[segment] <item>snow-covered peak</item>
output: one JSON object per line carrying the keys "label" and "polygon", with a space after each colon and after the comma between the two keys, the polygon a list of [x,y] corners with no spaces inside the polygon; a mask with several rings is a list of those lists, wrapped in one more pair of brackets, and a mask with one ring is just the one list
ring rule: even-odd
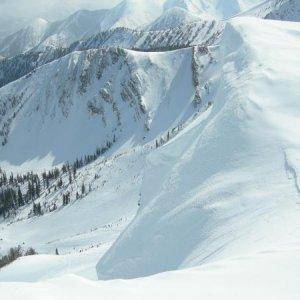
{"label": "snow-covered peak", "polygon": [[198,20],[200,20],[200,16],[196,14],[194,14],[188,11],[187,10],[176,6],[176,7],[171,8],[166,11],[156,20],[150,25],[149,30],[165,30],[170,28],[174,28],[182,25],[194,22]]}
{"label": "snow-covered peak", "polygon": [[164,4],[164,8],[165,10],[169,9],[173,7],[179,7],[187,10],[192,13],[203,14],[209,14],[215,18],[224,19],[229,18],[241,12],[246,9],[248,9],[253,6],[262,2],[262,0],[203,0],[166,0]]}
{"label": "snow-covered peak", "polygon": [[49,22],[41,18],[37,18],[32,21],[30,25],[23,29],[7,37],[0,41],[0,53],[7,57],[16,55],[20,53],[24,52],[32,48],[38,44],[42,39],[49,26]]}
{"label": "snow-covered peak", "polygon": [[105,18],[102,23],[102,28],[106,29],[119,27],[123,27],[136,29],[147,25],[152,22],[159,17],[162,12],[162,2],[159,0],[148,1],[142,0],[124,0],[118,5],[114,8],[110,10]]}

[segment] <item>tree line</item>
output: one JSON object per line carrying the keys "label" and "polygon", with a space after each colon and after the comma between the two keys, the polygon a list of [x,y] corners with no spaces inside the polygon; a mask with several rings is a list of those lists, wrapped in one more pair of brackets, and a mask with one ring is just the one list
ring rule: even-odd
{"label": "tree line", "polygon": [[[33,215],[39,216],[43,214],[42,208],[40,203],[35,203],[35,200],[39,198],[43,192],[51,193],[51,187],[55,190],[62,188],[64,184],[61,176],[68,174],[68,180],[70,185],[76,178],[77,170],[93,162],[108,151],[116,140],[115,135],[112,141],[107,141],[103,147],[98,147],[94,153],[77,159],[71,164],[67,162],[60,168],[55,168],[51,170],[43,172],[40,177],[39,175],[32,172],[22,175],[15,175],[12,173],[8,174],[0,168],[0,216],[7,217],[12,213],[16,213],[18,209],[26,205],[31,204],[33,205],[32,210]],[[63,205],[68,205],[70,202],[70,193],[63,194]],[[76,196],[76,200],[86,193],[84,183],[81,185],[81,196],[77,191]]]}
{"label": "tree line", "polygon": [[26,256],[35,255],[38,253],[31,247],[24,251],[21,246],[17,246],[19,247],[14,247],[9,249],[8,253],[0,258],[0,269],[8,265],[16,260],[21,257]]}

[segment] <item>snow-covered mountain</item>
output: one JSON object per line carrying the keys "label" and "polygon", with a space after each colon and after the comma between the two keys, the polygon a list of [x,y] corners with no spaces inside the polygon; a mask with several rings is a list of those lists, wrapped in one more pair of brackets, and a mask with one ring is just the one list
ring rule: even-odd
{"label": "snow-covered mountain", "polygon": [[23,28],[27,27],[33,22],[31,21],[38,18],[42,18],[53,22],[64,19],[79,10],[95,10],[111,8],[120,2],[120,0],[44,0],[0,0],[0,40],[3,38],[16,32]]}
{"label": "snow-covered mountain", "polygon": [[150,1],[125,0],[112,9],[93,11],[85,10],[79,11],[64,20],[51,23],[49,23],[40,19],[24,29],[16,33],[5,38],[0,44],[0,53],[7,57],[13,56],[17,54],[25,52],[30,49],[37,46],[41,49],[48,47],[67,47],[72,43],[78,40],[86,38],[99,32],[118,27],[123,27],[135,29],[147,25],[156,19],[162,12],[160,0]]}
{"label": "snow-covered mountain", "polygon": [[31,49],[37,45],[42,39],[47,28],[49,24],[46,20],[39,18],[33,21],[31,25],[3,39],[0,43],[0,53],[5,56],[13,56]]}
{"label": "snow-covered mountain", "polygon": [[137,49],[141,51],[151,51],[177,49],[197,45],[212,45],[220,36],[224,26],[223,22],[218,22],[214,20],[201,20],[197,22],[185,24],[181,26],[159,31],[148,31],[120,28],[104,31],[87,39],[73,43],[69,48],[48,48],[41,52],[35,48],[30,51],[2,61],[0,64],[0,88],[8,83],[20,78],[34,70],[36,68],[60,58],[74,51],[79,51],[93,49],[110,46],[117,47],[121,47],[129,49]]}
{"label": "snow-covered mountain", "polygon": [[188,11],[195,14],[202,15],[208,15],[215,18],[220,19],[224,19],[232,17],[234,15],[252,7],[253,6],[262,2],[261,0],[201,0],[166,0],[164,4],[164,8],[165,10],[176,7],[179,7]]}
{"label": "snow-covered mountain", "polygon": [[164,30],[176,27],[198,21],[202,18],[199,15],[191,13],[189,11],[179,7],[174,7],[167,10],[156,20],[151,24],[149,30],[152,31],[157,31]]}
{"label": "snow-covered mountain", "polygon": [[294,21],[299,22],[300,20],[300,2],[296,0],[283,1],[279,1],[277,0],[274,5],[274,9],[271,11],[266,15],[266,19],[282,20],[289,21]]}
{"label": "snow-covered mountain", "polygon": [[243,12],[240,16],[253,16],[257,17],[262,18],[277,20],[300,22],[300,5],[299,1],[295,0],[269,0],[259,5],[254,7],[248,11]]}
{"label": "snow-covered mountain", "polygon": [[[35,47],[42,51],[48,47],[68,47],[73,42],[84,39],[100,32],[120,27],[124,27],[128,29],[135,29],[162,30],[176,27],[202,19],[212,18],[219,19],[230,17],[240,12],[251,5],[247,1],[243,2],[236,0],[225,1],[223,0],[211,0],[207,1],[197,0],[168,0],[164,1],[158,0],[153,1],[139,0],[124,0],[118,6],[109,9],[94,11],[85,10],[79,11],[67,18],[56,22],[48,22],[42,19],[38,19],[29,26],[7,37],[0,42],[0,54],[9,57],[25,52]],[[259,3],[261,0],[255,0],[252,5]]]}
{"label": "snow-covered mountain", "polygon": [[100,30],[99,23],[104,17],[107,12],[106,10],[92,11],[84,10],[86,11],[79,11],[64,20],[52,23],[39,19],[26,28],[16,33],[5,38],[0,44],[0,53],[4,54],[4,56],[9,57],[25,52],[35,47],[39,47],[41,49],[48,47],[67,47],[72,43],[96,33]]}
{"label": "snow-covered mountain", "polygon": [[[213,103],[209,111],[193,121],[173,140],[147,157],[147,165],[141,191],[141,206],[135,219],[114,245],[104,256],[98,265],[99,279],[127,278],[139,277],[175,269],[190,267],[228,257],[262,251],[267,248],[275,248],[298,241],[300,224],[299,213],[299,183],[297,177],[299,166],[299,123],[299,93],[300,79],[298,75],[300,42],[298,36],[300,29],[299,23],[282,23],[254,19],[240,18],[227,25],[220,46],[213,55],[219,64],[210,70],[210,93],[203,98]],[[294,46],[287,50],[286,42]],[[272,55],[268,52],[272,47]]]}
{"label": "snow-covered mountain", "polygon": [[[182,0],[150,1],[129,0],[121,3],[113,9],[95,12],[94,27],[80,26],[94,12],[80,12],[56,25],[46,25],[49,36],[28,52],[0,60],[0,293],[9,299],[40,299],[46,290],[50,299],[118,299],[121,294],[124,299],[221,299],[299,299],[299,278],[300,212],[299,208],[300,132],[300,75],[300,24],[297,20],[298,4],[293,0],[269,1],[248,9],[259,1]],[[32,246],[39,254],[20,258],[7,265],[14,255],[8,249],[19,245],[25,250]],[[54,31],[75,41],[70,45],[58,46]]]}
{"label": "snow-covered mountain", "polygon": [[[39,68],[29,75],[0,89],[1,117],[1,141],[0,158],[3,165],[7,164],[15,166],[25,163],[30,165],[32,161],[36,164],[49,167],[92,153],[100,146],[105,145],[107,141],[117,140],[119,146],[130,140],[132,145],[138,144],[149,141],[160,133],[167,130],[179,121],[177,113],[183,114],[180,119],[186,118],[194,112],[192,105],[195,92],[192,79],[192,49],[163,53],[146,53],[126,51],[115,48],[108,48],[78,52],[74,52],[60,59]],[[178,73],[186,74],[185,80],[178,81],[180,77]],[[180,103],[180,99],[173,95],[180,95],[185,101]],[[178,112],[169,116],[169,110]],[[22,149],[21,153],[13,149]]]}

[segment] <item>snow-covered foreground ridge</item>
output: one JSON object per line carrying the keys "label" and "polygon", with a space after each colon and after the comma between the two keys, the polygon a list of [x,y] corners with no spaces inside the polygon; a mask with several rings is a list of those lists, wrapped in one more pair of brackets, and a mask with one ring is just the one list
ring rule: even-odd
{"label": "snow-covered foreground ridge", "polygon": [[41,299],[52,300],[88,300],[99,299],[113,300],[122,298],[126,300],[155,299],[181,299],[188,299],[195,300],[200,298],[212,300],[227,299],[238,300],[266,299],[281,300],[285,299],[294,300],[299,300],[299,288],[300,248],[271,252],[259,253],[255,255],[234,258],[196,268],[161,274],[151,277],[126,281],[116,280],[118,281],[96,282],[73,276],[66,276],[48,281],[31,284],[25,283],[16,283],[0,284],[1,298],[12,300],[23,299],[37,300]]}
{"label": "snow-covered foreground ridge", "polygon": [[143,182],[141,207],[135,219],[113,246],[100,261],[97,268],[100,279],[124,278],[140,277],[168,270],[194,266],[234,255],[257,251],[291,242],[299,242],[300,232],[299,184],[298,180],[300,119],[299,94],[300,78],[299,73],[300,25],[296,23],[265,21],[253,18],[239,18],[228,24],[218,50],[219,60],[219,68],[211,78],[213,103],[211,111],[195,120],[174,140],[147,157],[147,166]]}

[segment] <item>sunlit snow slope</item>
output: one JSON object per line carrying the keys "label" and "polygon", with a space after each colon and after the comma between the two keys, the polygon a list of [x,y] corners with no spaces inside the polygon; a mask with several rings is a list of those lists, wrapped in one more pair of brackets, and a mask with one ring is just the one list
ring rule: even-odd
{"label": "sunlit snow slope", "polygon": [[300,217],[298,172],[300,167],[299,155],[300,113],[299,100],[300,92],[299,59],[300,43],[299,39],[300,27],[298,23],[288,23],[247,18],[240,18],[228,23],[220,46],[216,51],[219,61],[219,68],[211,78],[214,86],[210,95],[213,105],[210,111],[191,122],[177,138],[148,156],[143,184],[141,207],[135,219],[113,246],[100,261],[97,268],[100,279],[129,278],[144,276],[168,270],[189,267],[244,253],[252,253],[295,243],[299,243],[300,231]]}
{"label": "sunlit snow slope", "polygon": [[[243,299],[248,300],[261,299],[284,300],[282,299],[299,300],[299,272],[300,262],[299,247],[288,250],[274,251],[247,256],[243,256],[221,261],[192,269],[160,274],[150,277],[126,281],[92,282],[75,276],[66,276],[51,280],[32,284],[24,283],[0,283],[1,296],[5,299],[17,300],[21,298],[25,300],[38,300],[42,299],[57,300],[66,300],[99,299],[113,300],[122,298],[126,300],[155,299],[173,299],[178,300],[189,299],[193,300],[202,299],[216,300],[223,299],[238,300]],[[31,265],[24,265],[25,269]]]}

